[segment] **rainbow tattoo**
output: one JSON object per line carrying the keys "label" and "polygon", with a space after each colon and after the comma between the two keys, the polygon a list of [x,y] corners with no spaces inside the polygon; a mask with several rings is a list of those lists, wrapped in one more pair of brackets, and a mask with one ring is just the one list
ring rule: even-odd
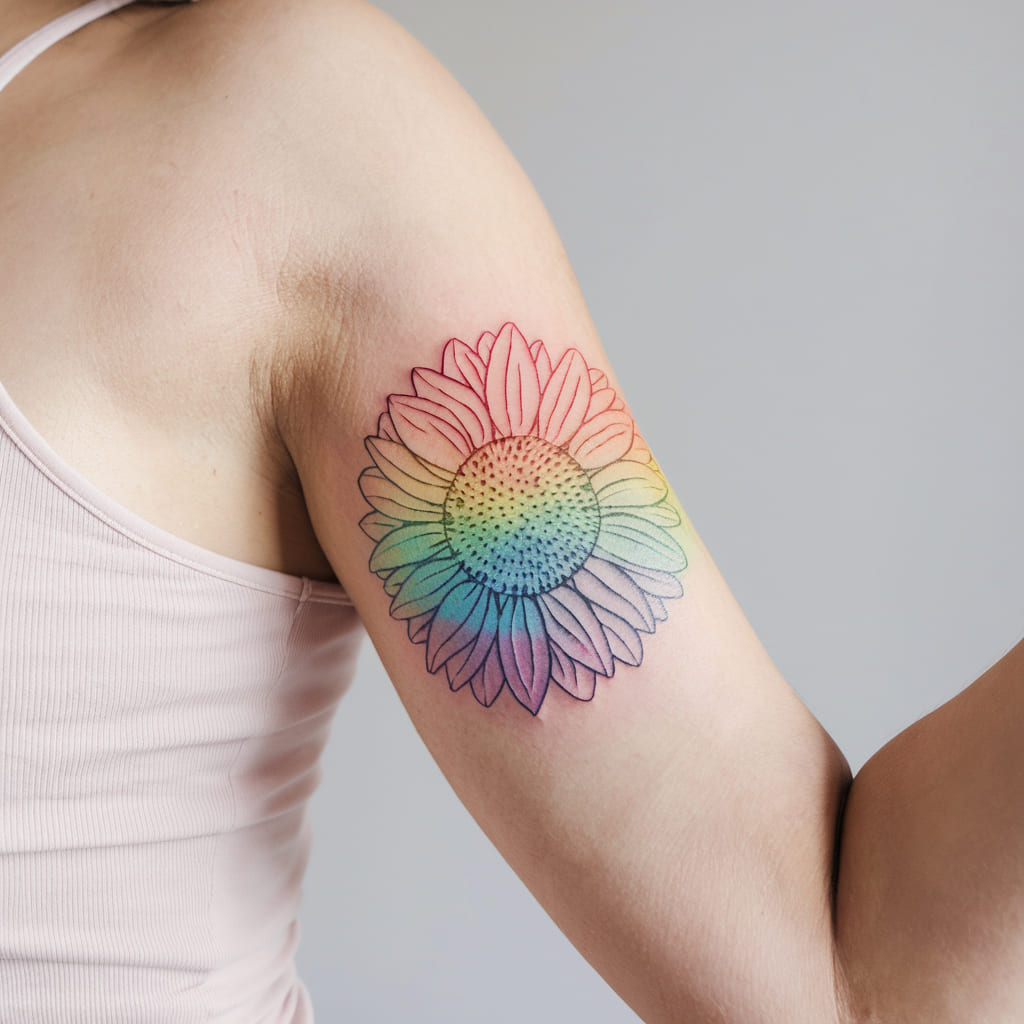
{"label": "rainbow tattoo", "polygon": [[497,334],[483,333],[474,347],[454,338],[444,347],[441,372],[421,367],[412,370],[413,395],[391,395],[366,448],[375,464],[360,475],[360,490],[373,510],[360,523],[375,545],[368,567],[383,580],[393,618],[406,621],[410,640],[426,645],[426,666],[434,674],[443,668],[453,691],[468,684],[479,703],[491,706],[505,686],[530,713],[537,714],[551,682],[582,702],[593,698],[597,676],[612,677],[616,661],[636,667],[643,660],[641,633],[652,633],[667,616],[664,600],[683,596],[679,575],[688,562],[670,529],[681,522],[665,481],[623,403],[602,372],[589,368],[580,352],[569,348],[553,368],[543,341],[528,343],[513,323],[506,323]]}

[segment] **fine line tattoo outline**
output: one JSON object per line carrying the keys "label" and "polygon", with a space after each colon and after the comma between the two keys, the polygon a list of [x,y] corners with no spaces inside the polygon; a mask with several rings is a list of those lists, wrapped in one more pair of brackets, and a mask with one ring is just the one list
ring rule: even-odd
{"label": "fine line tattoo outline", "polygon": [[643,659],[642,633],[652,633],[668,617],[664,601],[683,596],[679,575],[688,565],[684,551],[668,530],[682,522],[666,482],[624,404],[601,371],[589,367],[579,350],[568,348],[554,367],[543,341],[528,342],[511,321],[494,334],[483,332],[474,347],[453,337],[443,348],[441,371],[416,366],[411,373],[413,395],[393,394],[365,446],[374,463],[360,474],[359,488],[372,510],[359,525],[376,544],[368,562],[391,598],[390,615],[406,622],[410,641],[426,645],[426,666],[432,674],[444,669],[452,691],[469,684],[477,702],[490,707],[506,685],[519,703],[536,716],[551,682],[581,702],[593,698],[598,676],[612,677],[617,662],[637,667]]}

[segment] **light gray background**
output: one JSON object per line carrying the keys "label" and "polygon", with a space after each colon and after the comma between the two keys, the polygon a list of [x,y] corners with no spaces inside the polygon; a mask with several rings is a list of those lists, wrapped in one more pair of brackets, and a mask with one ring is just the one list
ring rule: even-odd
{"label": "light gray background", "polygon": [[[884,741],[967,685],[1016,641],[1024,629],[1024,543],[1021,539],[1024,449],[1024,196],[1022,10],[1012,3],[702,4],[683,2],[387,0],[381,4],[441,59],[481,105],[538,187],[566,244],[626,396],[695,524],[775,662],[858,768]],[[313,812],[316,844],[307,879],[299,962],[321,1022],[519,1024],[523,1021],[617,1024],[638,1020],[561,936],[462,809],[425,752],[370,650],[339,712]]]}

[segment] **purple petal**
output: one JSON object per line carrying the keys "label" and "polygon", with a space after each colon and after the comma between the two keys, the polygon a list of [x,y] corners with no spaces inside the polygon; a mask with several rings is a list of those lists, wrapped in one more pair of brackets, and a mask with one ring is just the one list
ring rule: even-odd
{"label": "purple petal", "polygon": [[550,677],[550,655],[547,635],[543,619],[533,598],[516,596],[508,599],[499,616],[498,649],[506,681],[517,700],[533,714],[537,714],[547,689]]}
{"label": "purple petal", "polygon": [[566,586],[561,586],[538,596],[538,602],[550,640],[574,660],[606,676],[612,674],[614,667],[613,657],[601,625],[590,606],[577,592]]}
{"label": "purple petal", "polygon": [[504,325],[493,345],[487,367],[486,386],[487,405],[497,432],[501,436],[522,435],[530,432],[535,424],[539,405],[539,381],[536,368],[524,337],[512,323]]}
{"label": "purple petal", "polygon": [[597,572],[597,568],[590,564],[591,560],[621,568],[649,598],[653,595],[663,598],[677,598],[683,595],[682,585],[676,576],[666,572],[619,561],[605,553],[595,549],[594,557],[586,563],[587,568]]}
{"label": "purple petal", "polygon": [[551,677],[554,682],[573,697],[579,700],[588,701],[592,699],[596,688],[596,672],[579,664],[565,654],[557,646],[551,645],[552,656]]}
{"label": "purple petal", "polygon": [[593,611],[602,624],[612,652],[619,661],[632,666],[638,666],[642,660],[643,651],[641,639],[635,629],[627,621],[605,608],[596,605]]}
{"label": "purple petal", "polygon": [[427,646],[427,666],[429,671],[433,672],[450,657],[468,647],[479,635],[482,628],[491,593],[476,582],[464,582],[450,589],[435,613]]}
{"label": "purple petal", "polygon": [[654,620],[642,591],[626,572],[599,559],[591,558],[573,577],[574,586],[592,607],[603,606],[633,625],[635,629],[654,632]]}
{"label": "purple petal", "polygon": [[590,404],[591,392],[587,366],[581,354],[574,349],[570,349],[563,356],[553,371],[546,387],[539,407],[538,428],[539,435],[553,445],[562,446],[570,441],[582,425]]}
{"label": "purple petal", "polygon": [[[474,641],[468,646],[445,662],[445,666],[451,688],[457,690],[467,683],[477,674],[483,670],[485,660],[493,648],[498,629],[498,616],[497,607],[493,594],[488,594],[486,611],[483,622]],[[499,688],[504,677],[499,676]]]}
{"label": "purple petal", "polygon": [[498,645],[494,644],[490,649],[483,665],[472,677],[471,682],[472,691],[478,702],[487,707],[494,703],[502,689],[504,684],[504,675],[500,661]]}
{"label": "purple petal", "polygon": [[430,624],[433,619],[434,612],[430,612],[413,617],[407,621],[407,627],[410,640],[414,643],[422,643],[426,641],[428,634]]}

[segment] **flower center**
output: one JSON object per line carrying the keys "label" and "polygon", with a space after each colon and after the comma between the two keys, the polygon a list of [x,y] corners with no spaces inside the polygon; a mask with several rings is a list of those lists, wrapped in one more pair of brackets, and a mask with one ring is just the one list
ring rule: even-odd
{"label": "flower center", "polygon": [[571,577],[588,558],[596,542],[600,525],[599,504],[586,472],[570,455],[539,437],[528,435],[502,438],[477,449],[460,467],[446,495],[443,520],[448,542],[468,576],[502,594],[537,594],[553,589]]}

